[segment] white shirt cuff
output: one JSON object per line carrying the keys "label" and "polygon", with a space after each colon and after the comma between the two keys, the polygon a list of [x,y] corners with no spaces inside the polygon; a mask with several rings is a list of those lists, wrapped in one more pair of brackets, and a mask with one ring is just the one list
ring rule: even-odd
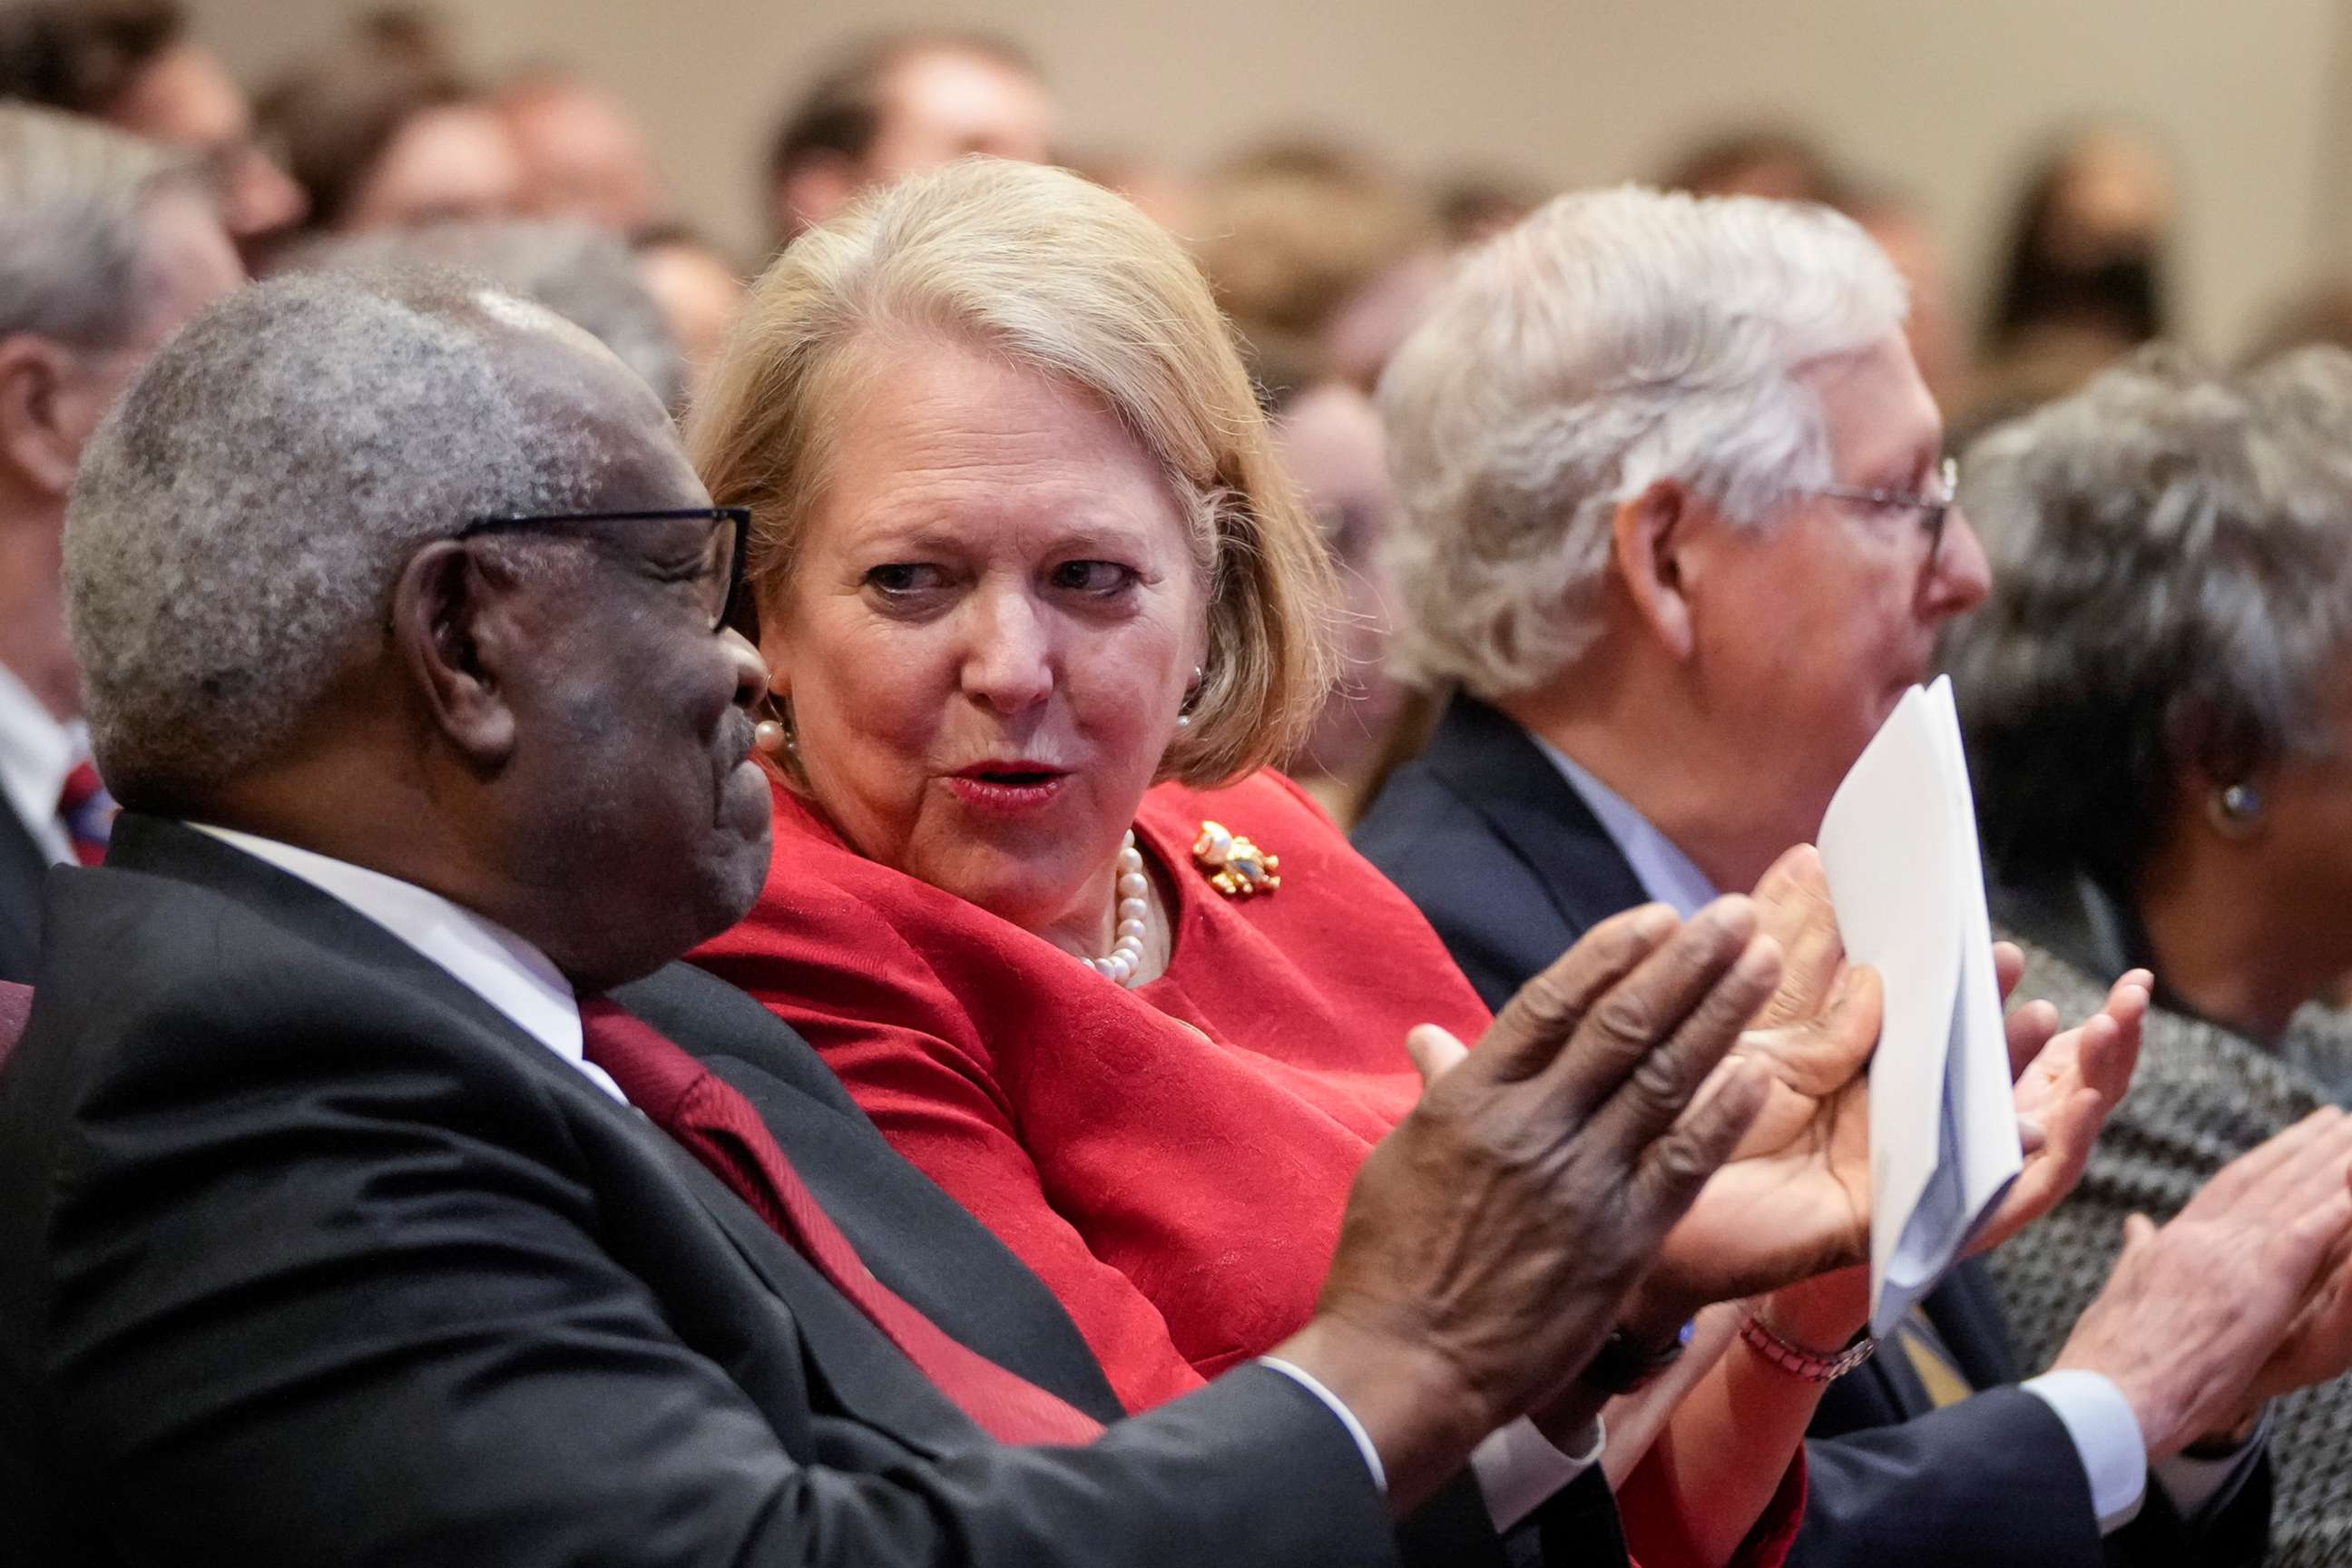
{"label": "white shirt cuff", "polygon": [[[1597,1415],[1591,1423],[1583,1454],[1566,1454],[1546,1438],[1528,1418],[1522,1417],[1489,1435],[1473,1453],[1470,1463],[1497,1533],[1512,1529],[1601,1458],[1606,1447],[1605,1429]],[[1260,1363],[1291,1378],[1326,1405],[1355,1441],[1377,1489],[1385,1497],[1387,1487],[1384,1467],[1367,1430],[1345,1404],[1305,1370],[1277,1357],[1259,1357]]]}
{"label": "white shirt cuff", "polygon": [[2065,1427],[2085,1474],[2102,1535],[2113,1532],[2137,1517],[2144,1499],[2148,1470],[2145,1440],[2135,1413],[2116,1385],[2105,1375],[2086,1370],[2065,1368],[2025,1381],[2019,1386],[2046,1402]]}
{"label": "white shirt cuff", "polygon": [[1521,1417],[1488,1436],[1473,1453],[1470,1462],[1493,1524],[1498,1534],[1511,1530],[1601,1458],[1606,1445],[1605,1428],[1597,1415],[1588,1427],[1582,1454],[1570,1454],[1552,1444],[1528,1418]]}
{"label": "white shirt cuff", "polygon": [[2227,1505],[2237,1494],[2263,1447],[2271,1428],[2271,1414],[2265,1405],[2255,1431],[2246,1443],[2226,1455],[2207,1458],[2180,1453],[2157,1462],[2151,1468],[2153,1476],[2183,1521],[2196,1521]]}
{"label": "white shirt cuff", "polygon": [[1346,1429],[1358,1447],[1376,1488],[1384,1498],[1387,1492],[1387,1482],[1383,1464],[1367,1431],[1353,1413],[1336,1395],[1303,1369],[1276,1357],[1259,1357],[1260,1363],[1291,1378],[1324,1404]]}

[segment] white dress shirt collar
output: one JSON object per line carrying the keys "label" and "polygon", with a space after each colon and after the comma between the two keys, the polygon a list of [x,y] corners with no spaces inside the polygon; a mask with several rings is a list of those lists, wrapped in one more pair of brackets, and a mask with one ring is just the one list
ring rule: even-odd
{"label": "white dress shirt collar", "polygon": [[1717,889],[1684,852],[1627,801],[1550,742],[1528,730],[1528,736],[1561,773],[1601,823],[1649,898],[1673,907],[1683,919],[1689,919],[1717,896]]}
{"label": "white dress shirt collar", "polygon": [[0,664],[0,801],[20,819],[52,863],[70,864],[75,858],[69,836],[58,814],[67,776],[87,752],[86,736],[79,723],[61,723],[13,672]]}
{"label": "white dress shirt collar", "polygon": [[427,889],[358,866],[268,838],[201,823],[190,826],[247,852],[326,893],[373,921],[434,963],[623,1104],[627,1100],[608,1075],[584,1058],[583,1027],[576,998],[568,982],[541,951],[522,938]]}

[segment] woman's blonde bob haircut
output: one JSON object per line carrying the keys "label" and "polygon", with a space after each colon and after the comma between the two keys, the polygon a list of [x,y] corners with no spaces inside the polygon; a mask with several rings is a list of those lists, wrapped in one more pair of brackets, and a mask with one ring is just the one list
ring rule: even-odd
{"label": "woman's blonde bob haircut", "polygon": [[1192,553],[1206,590],[1208,654],[1191,718],[1160,763],[1160,777],[1215,786],[1287,755],[1305,737],[1337,671],[1329,635],[1335,581],[1317,527],[1276,461],[1269,431],[1231,332],[1200,272],[1181,247],[1126,200],[1063,171],[975,157],[900,182],[795,240],[761,278],[689,418],[688,447],[716,504],[748,507],[753,514],[748,569],[762,615],[782,614],[800,543],[835,458],[831,438],[855,385],[859,350],[928,333],[984,347],[1098,396],[1164,468],[1192,522]]}

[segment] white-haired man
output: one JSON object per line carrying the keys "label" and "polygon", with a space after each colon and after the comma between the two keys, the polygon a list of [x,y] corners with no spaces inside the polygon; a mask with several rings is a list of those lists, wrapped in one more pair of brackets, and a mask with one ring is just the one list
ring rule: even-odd
{"label": "white-haired man", "polygon": [[59,575],[66,496],[82,446],[109,404],[172,331],[245,278],[209,185],[190,159],[95,122],[30,106],[0,105],[0,980],[28,980],[38,947],[42,882],[49,864],[92,858],[102,851],[105,807],[79,728],[80,683],[66,630]]}
{"label": "white-haired man", "polygon": [[[1403,611],[1398,658],[1410,679],[1459,688],[1425,753],[1395,774],[1360,827],[1356,841],[1425,911],[1483,994],[1496,999],[1597,921],[1652,898],[1682,907],[1754,882],[1779,854],[1815,835],[1835,786],[1905,690],[1928,674],[1938,628],[1987,595],[1986,553],[1953,500],[1938,413],[1903,339],[1905,292],[1892,267],[1858,227],[1825,209],[1745,198],[1698,200],[1631,188],[1563,197],[1475,256],[1385,375],[1381,395],[1404,515],[1391,547]],[[2194,1305],[2276,1282],[2225,1279],[2186,1229],[2171,1237],[2158,1275],[2123,1270],[2049,1373],[2020,1385],[2001,1310],[1979,1264],[1964,1265],[1885,1351],[1856,1371],[1841,1353],[1861,1323],[1859,1293],[1807,1324],[1751,1317],[1730,1355],[1755,1358],[1760,1389],[1790,1366],[1831,1383],[1812,1423],[1808,1517],[1791,1561],[1810,1564],[2252,1563],[2264,1548],[2269,1480],[2258,1441],[2188,1415],[2179,1390],[2201,1378],[2249,1387],[2273,1348],[2189,1331]]]}

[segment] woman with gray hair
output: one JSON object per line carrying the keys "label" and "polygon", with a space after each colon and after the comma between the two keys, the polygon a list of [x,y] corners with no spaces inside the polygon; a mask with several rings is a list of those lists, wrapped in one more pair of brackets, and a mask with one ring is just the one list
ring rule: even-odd
{"label": "woman with gray hair", "polygon": [[[2225,377],[2168,350],[2150,349],[2061,402],[1988,435],[1966,456],[1962,492],[1995,563],[1993,595],[1947,649],[1969,743],[1998,918],[2028,943],[2027,985],[2063,1005],[2099,989],[2092,975],[2145,963],[2159,977],[2137,1079],[2074,1195],[1993,1258],[2029,1356],[2054,1351],[2117,1262],[2147,1243],[2146,1216],[2169,1217],[2228,1162],[2352,1089],[2352,1051],[2340,1027],[2308,1006],[2352,965],[2352,355],[2332,348],[2300,351],[2242,377]],[[2277,1499],[2273,1530],[2284,1560],[2337,1561],[2352,1536],[2352,1393],[2337,1384],[2288,1395],[2270,1409]],[[2252,1426],[2263,1389],[2247,1389],[2244,1419]]]}

